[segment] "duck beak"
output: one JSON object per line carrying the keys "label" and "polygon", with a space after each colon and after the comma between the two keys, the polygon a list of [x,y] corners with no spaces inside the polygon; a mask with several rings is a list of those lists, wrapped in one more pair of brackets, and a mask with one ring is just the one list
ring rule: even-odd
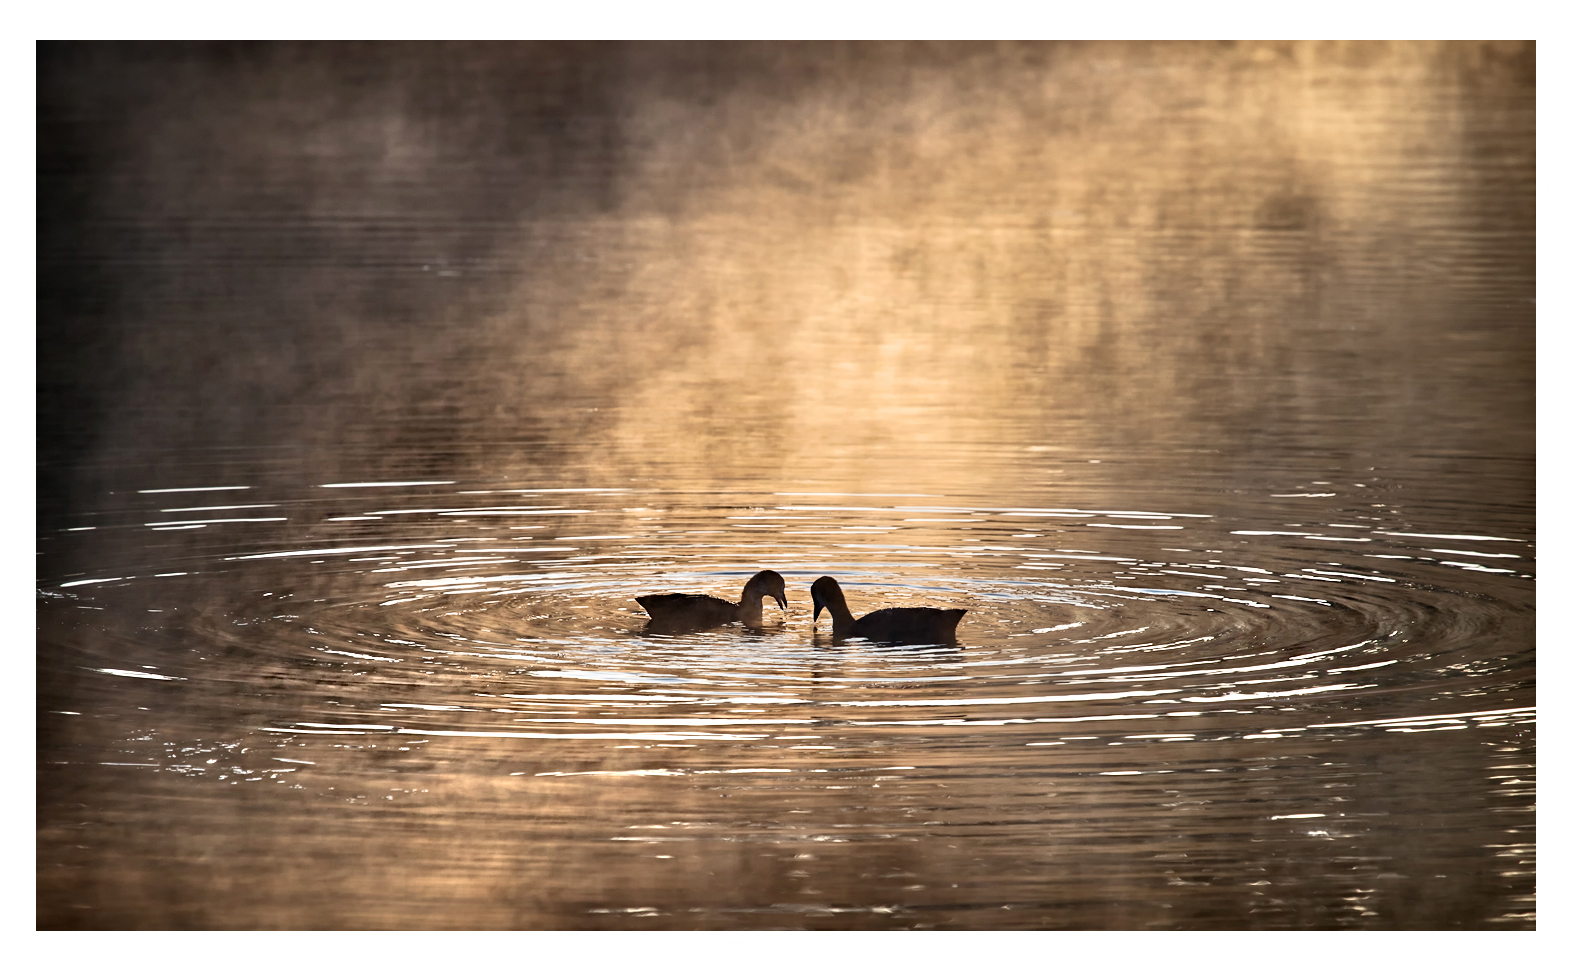
{"label": "duck beak", "polygon": [[780,595],[771,594],[772,596],[777,602],[783,611],[787,610],[788,606],[784,593]]}
{"label": "duck beak", "polygon": [[820,612],[824,609],[824,605],[817,591],[814,589],[812,598],[813,598],[814,611],[813,622],[816,622]]}

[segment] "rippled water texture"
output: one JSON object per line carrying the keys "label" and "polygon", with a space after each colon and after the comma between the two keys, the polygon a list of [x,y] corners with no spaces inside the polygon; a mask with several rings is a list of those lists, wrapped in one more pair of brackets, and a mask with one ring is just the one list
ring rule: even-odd
{"label": "rippled water texture", "polygon": [[[42,928],[1530,929],[1535,922],[1534,51],[1530,44],[114,46],[41,47],[37,923]],[[821,574],[837,576],[856,615],[892,605],[965,608],[956,645],[833,641],[807,590]],[[762,567],[786,576],[788,610],[767,600],[764,628],[648,633],[636,594],[697,591],[733,599]]]}

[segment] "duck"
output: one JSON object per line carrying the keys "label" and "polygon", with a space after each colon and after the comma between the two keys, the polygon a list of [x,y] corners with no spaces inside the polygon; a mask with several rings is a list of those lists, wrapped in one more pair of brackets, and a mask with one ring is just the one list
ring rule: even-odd
{"label": "duck", "polygon": [[957,625],[968,610],[925,607],[886,608],[872,612],[859,619],[853,617],[838,581],[829,576],[820,576],[811,586],[815,624],[821,610],[829,610],[833,623],[833,637],[837,640],[854,637],[880,642],[900,644],[934,644],[955,642]]}
{"label": "duck", "polygon": [[750,629],[763,626],[763,599],[767,595],[773,598],[784,612],[788,607],[784,579],[777,571],[766,569],[758,572],[748,580],[743,589],[740,602],[734,603],[709,595],[681,593],[648,594],[636,597],[636,601],[651,616],[646,631],[664,633],[694,632],[738,621]]}

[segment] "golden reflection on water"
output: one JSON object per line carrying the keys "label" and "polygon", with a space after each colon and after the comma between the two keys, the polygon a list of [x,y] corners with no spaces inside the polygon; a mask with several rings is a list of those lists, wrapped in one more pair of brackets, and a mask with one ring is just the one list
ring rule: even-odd
{"label": "golden reflection on water", "polygon": [[[308,93],[344,86],[341,72],[375,49],[259,47],[241,73],[278,80],[278,88],[215,86],[189,112],[167,112],[153,93],[125,122],[124,178],[94,195],[92,232],[67,239],[127,298],[110,379],[87,369],[62,379],[116,391],[96,446],[136,454],[234,440],[311,453],[332,479],[494,476],[521,481],[563,435],[598,443],[585,485],[627,477],[762,482],[818,475],[827,456],[866,464],[852,479],[889,480],[874,460],[882,447],[943,461],[961,441],[1093,451],[1167,446],[1235,450],[1326,438],[1383,453],[1424,444],[1466,452],[1529,449],[1533,195],[1532,46],[1509,43],[1241,43],[477,47],[463,83],[511,85],[511,99],[431,84],[454,69],[446,47],[401,48],[408,69],[342,100]],[[254,183],[209,175],[167,146],[214,143],[216,174],[255,171]],[[443,475],[410,475],[408,447],[421,450]],[[994,484],[962,463],[954,488]],[[556,134],[499,135],[530,123]]]}
{"label": "golden reflection on water", "polygon": [[[81,311],[102,355],[43,354],[40,428],[90,429],[45,436],[41,498],[41,644],[40,927],[188,927],[1476,927],[1533,923],[1532,820],[1513,786],[1532,776],[1533,45],[1502,43],[1071,44],[159,48],[68,47],[45,58],[43,98],[100,158],[70,246],[43,251],[113,310]],[[808,581],[833,569],[859,612],[892,604],[967,606],[959,651],[910,654],[824,647],[804,617]],[[797,610],[767,632],[671,641],[641,636],[635,593],[685,590],[735,595],[738,573],[782,569]],[[130,89],[116,128],[88,109],[118,84]]]}
{"label": "golden reflection on water", "polygon": [[[616,410],[603,424],[609,473],[767,479],[815,468],[825,456],[938,458],[965,441],[1085,448],[1173,445],[1229,449],[1285,420],[1334,422],[1354,410],[1376,435],[1401,438],[1419,415],[1383,381],[1423,384],[1471,340],[1480,301],[1504,301],[1508,279],[1484,281],[1457,268],[1495,258],[1492,204],[1463,173],[1481,151],[1447,79],[1477,68],[1483,47],[1301,45],[1031,47],[895,71],[860,65],[776,94],[744,81],[710,99],[686,99],[657,83],[632,95],[623,196],[613,214],[553,226],[538,245],[574,249],[593,261],[552,281],[547,311],[567,342],[552,352],[575,380],[605,388]],[[503,305],[492,325],[511,328],[542,306],[540,281],[529,279]],[[948,487],[985,492],[997,484],[963,463],[944,468]],[[1477,421],[1440,430],[1482,440]],[[899,475],[921,477],[933,463],[906,462]],[[517,345],[525,367],[536,351],[529,339]]]}

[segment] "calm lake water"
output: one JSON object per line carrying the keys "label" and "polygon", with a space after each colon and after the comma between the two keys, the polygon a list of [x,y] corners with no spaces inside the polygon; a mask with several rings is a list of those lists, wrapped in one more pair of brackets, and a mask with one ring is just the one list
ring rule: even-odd
{"label": "calm lake water", "polygon": [[[43,45],[40,49],[37,927],[53,929],[1529,929],[1535,922],[1535,54],[1533,44],[1180,44],[967,45]],[[837,576],[855,614],[903,604],[966,608],[954,647],[835,642],[812,618],[809,583]],[[762,567],[786,576],[789,610],[768,603],[764,629],[647,634],[636,594],[687,591],[731,598]]]}

